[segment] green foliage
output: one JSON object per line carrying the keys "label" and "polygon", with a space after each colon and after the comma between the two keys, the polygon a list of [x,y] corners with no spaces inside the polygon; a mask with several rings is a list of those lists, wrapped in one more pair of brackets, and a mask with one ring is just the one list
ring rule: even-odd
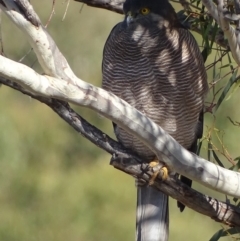
{"label": "green foliage", "polygon": [[240,229],[235,227],[227,229],[221,229],[215,233],[209,241],[216,241],[220,239],[222,237],[230,236],[231,235],[238,234],[240,231]]}

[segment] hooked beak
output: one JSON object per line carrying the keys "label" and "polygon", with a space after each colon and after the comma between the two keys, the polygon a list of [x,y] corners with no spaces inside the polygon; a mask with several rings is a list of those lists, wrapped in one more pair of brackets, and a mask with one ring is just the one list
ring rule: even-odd
{"label": "hooked beak", "polygon": [[133,13],[129,11],[127,14],[126,20],[128,25],[133,22],[135,17],[136,17],[136,14],[133,14]]}

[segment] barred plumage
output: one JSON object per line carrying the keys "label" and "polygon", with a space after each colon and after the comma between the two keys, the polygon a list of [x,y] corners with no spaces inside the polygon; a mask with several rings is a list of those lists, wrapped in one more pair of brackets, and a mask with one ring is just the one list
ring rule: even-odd
{"label": "barred plumage", "polygon": [[[123,23],[119,23],[114,29],[110,35],[104,49],[103,70],[103,88],[115,94],[120,97],[149,117],[177,140],[182,145],[186,148],[190,147],[196,137],[199,114],[203,107],[204,94],[207,89],[205,68],[203,63],[201,54],[195,41],[189,31],[183,28],[172,29],[168,29],[169,22],[162,20],[161,25],[155,26],[150,26],[147,33],[144,27],[140,27],[133,31],[126,28]],[[119,140],[127,147],[133,149],[140,155],[151,161],[154,157],[153,153],[134,137],[118,127],[116,133]]]}
{"label": "barred plumage", "polygon": [[[201,113],[202,113],[204,97],[208,89],[207,80],[204,64],[200,51],[196,42],[191,33],[180,24],[172,7],[167,0],[127,0],[124,5],[126,17],[124,21],[116,25],[111,32],[105,45],[103,59],[103,88],[117,95],[146,115],[159,125],[171,135],[185,148],[190,149],[196,143],[196,139],[201,137],[202,133]],[[115,126],[115,132],[118,139],[125,146],[133,150],[147,161],[152,161],[155,157],[153,152],[146,147],[142,142],[121,128]],[[140,13],[141,9],[146,7],[151,11],[146,16]],[[148,237],[140,240],[164,240],[166,239],[151,239]],[[164,218],[167,219],[167,213]]]}

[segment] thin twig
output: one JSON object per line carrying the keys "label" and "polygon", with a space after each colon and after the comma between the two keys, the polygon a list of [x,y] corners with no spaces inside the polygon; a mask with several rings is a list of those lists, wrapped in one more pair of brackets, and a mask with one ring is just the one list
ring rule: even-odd
{"label": "thin twig", "polygon": [[46,24],[45,25],[46,29],[47,28],[52,18],[55,13],[55,8],[56,0],[53,0],[52,6],[52,10]]}

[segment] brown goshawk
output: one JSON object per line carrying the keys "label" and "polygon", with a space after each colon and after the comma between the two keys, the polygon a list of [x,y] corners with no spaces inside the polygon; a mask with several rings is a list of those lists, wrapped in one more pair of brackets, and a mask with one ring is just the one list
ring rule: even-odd
{"label": "brown goshawk", "polygon": [[[197,140],[202,137],[203,125],[203,113],[204,97],[208,89],[206,73],[202,56],[195,39],[188,30],[181,25],[173,8],[167,0],[126,0],[123,8],[125,15],[124,20],[115,26],[108,37],[104,48],[102,69],[103,73],[103,88],[121,98],[150,118],[167,132],[184,147],[192,152],[196,152]],[[138,186],[137,203],[136,241],[167,241],[169,221],[168,214],[168,197],[150,186]],[[153,152],[131,134],[114,124],[114,129],[117,139],[127,148],[132,150],[149,163],[156,158]],[[190,185],[192,180],[182,177],[183,181]],[[179,204],[181,212],[185,206]]]}

